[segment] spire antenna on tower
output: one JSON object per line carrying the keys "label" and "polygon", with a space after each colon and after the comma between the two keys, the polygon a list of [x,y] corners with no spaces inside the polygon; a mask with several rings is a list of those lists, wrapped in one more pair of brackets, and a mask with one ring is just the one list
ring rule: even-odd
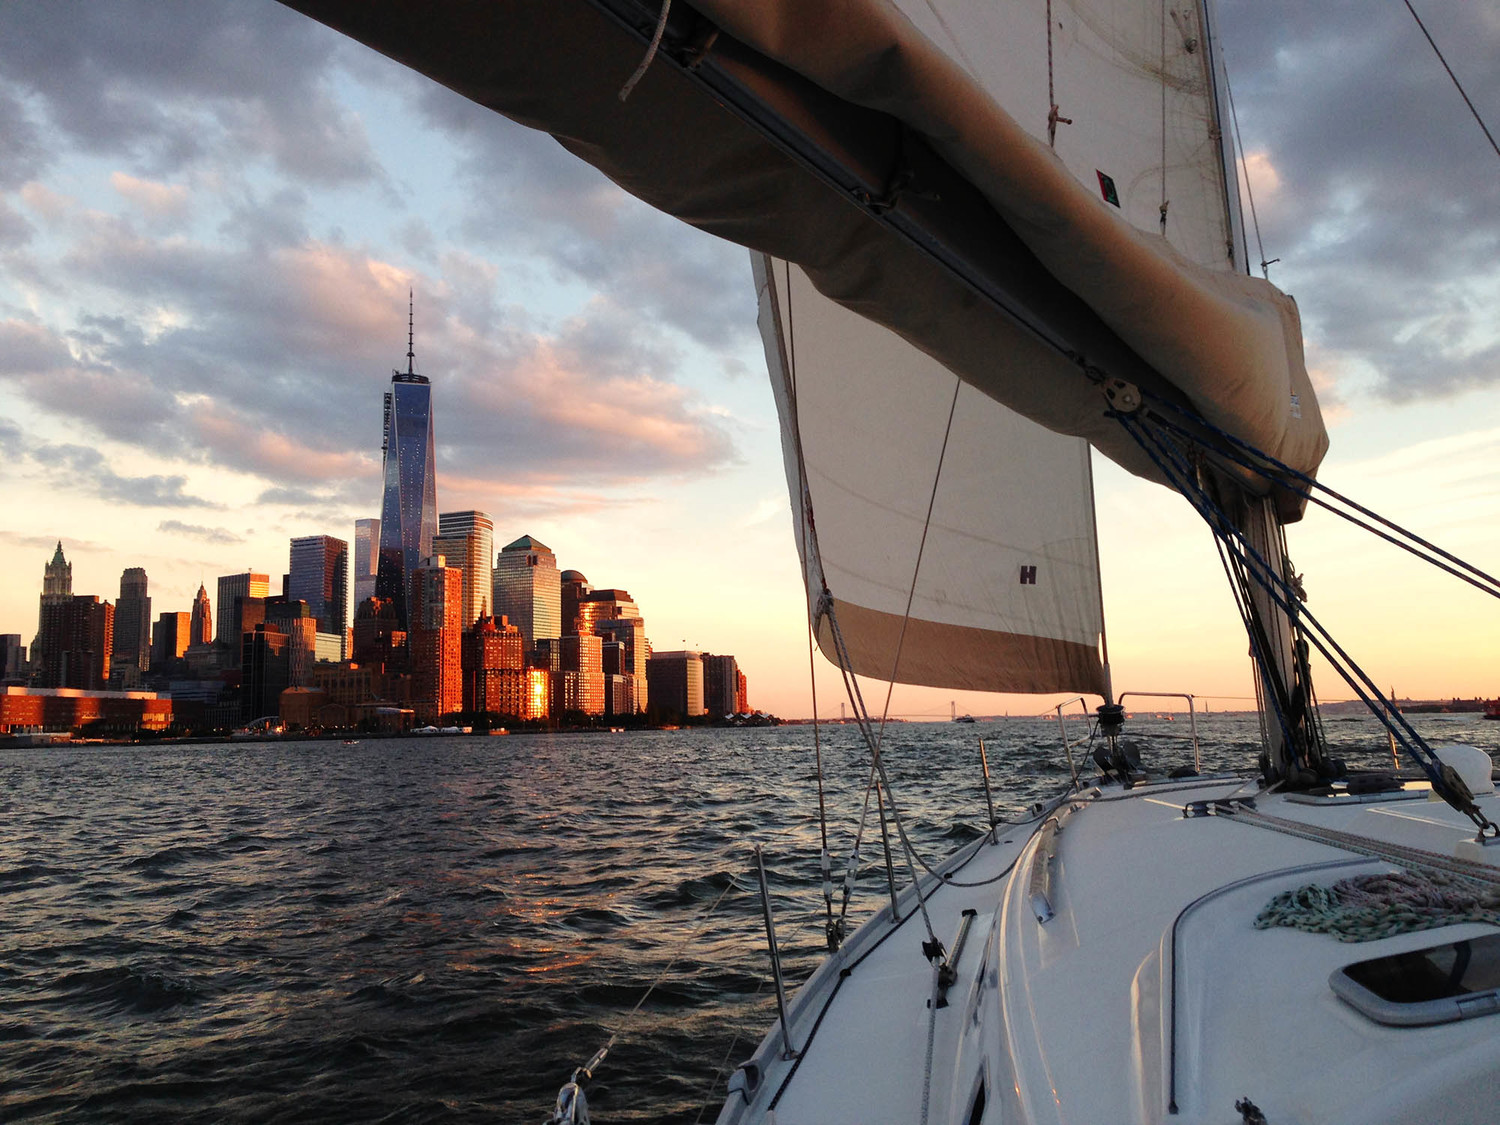
{"label": "spire antenna on tower", "polygon": [[413,347],[414,333],[414,300],[413,291],[409,289],[409,322],[408,345],[408,375],[414,374],[414,351]]}

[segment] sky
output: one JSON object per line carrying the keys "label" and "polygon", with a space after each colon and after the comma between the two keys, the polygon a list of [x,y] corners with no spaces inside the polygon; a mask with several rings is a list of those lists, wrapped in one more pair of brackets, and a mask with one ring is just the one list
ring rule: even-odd
{"label": "sky", "polygon": [[[0,9],[0,630],[33,638],[44,564],[61,538],[76,590],[114,600],[123,568],[146,567],[155,613],[187,609],[200,581],[247,569],[281,575],[290,536],[330,533],[352,541],[354,520],[379,514],[381,396],[392,369],[405,366],[408,291],[415,302],[416,369],[433,379],[441,511],[480,508],[495,518],[497,545],[531,533],[597,586],[629,589],[655,647],[735,653],[749,678],[751,704],[791,718],[812,710],[803,594],[746,252],[652,212],[544,137],[486,111],[270,0],[81,3],[9,0]],[[1500,162],[1402,2],[1218,3],[1247,176],[1272,281],[1299,299],[1308,358],[1333,439],[1320,479],[1494,573],[1500,564]],[[1194,692],[1217,709],[1247,707],[1252,690],[1245,641],[1208,535],[1181,499],[1095,458],[1110,657],[1117,689]],[[1408,697],[1500,695],[1500,632],[1486,596],[1313,512],[1288,537],[1316,612],[1377,681]],[[1500,123],[1500,6],[1449,0],[1414,2],[1492,132]],[[1051,700],[897,687],[890,710],[909,717],[1042,712]],[[837,713],[836,676],[819,657],[818,709]],[[1347,698],[1343,685],[1323,676],[1324,698]]]}

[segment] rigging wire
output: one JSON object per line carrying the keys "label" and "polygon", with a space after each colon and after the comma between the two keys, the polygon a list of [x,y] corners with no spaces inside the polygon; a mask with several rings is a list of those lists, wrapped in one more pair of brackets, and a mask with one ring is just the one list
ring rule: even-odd
{"label": "rigging wire", "polygon": [[1422,20],[1412,5],[1410,0],[1402,0],[1430,45],[1479,126],[1499,158],[1500,156],[1500,145],[1482,118],[1480,114]]}
{"label": "rigging wire", "polygon": [[1296,619],[1306,638],[1384,724],[1423,771],[1438,794],[1476,823],[1482,839],[1500,835],[1500,829],[1480,812],[1460,779],[1438,756],[1315,616],[1301,606],[1298,592],[1231,523],[1209,494],[1190,480],[1184,480],[1165,463],[1142,434],[1147,430],[1142,419],[1111,413],[1211,527],[1237,563],[1289,619]]}
{"label": "rigging wire", "polygon": [[1269,265],[1279,262],[1280,258],[1267,260],[1252,189],[1250,179],[1248,156],[1244,147],[1231,86],[1226,68],[1224,75],[1226,98],[1228,102],[1235,146],[1239,153],[1241,166],[1244,170],[1243,181],[1252,221],[1263,278],[1268,279]]}
{"label": "rigging wire", "polygon": [[[810,619],[808,626],[809,676],[813,725],[819,819],[822,849],[820,858],[826,908],[826,934],[830,949],[836,949],[842,938],[842,923],[835,924],[832,906],[831,855],[829,850],[823,764],[821,754],[820,727],[817,705],[816,670],[814,648],[814,625]],[[785,298],[787,329],[785,362],[790,389],[790,407],[794,420],[798,414],[795,326],[791,282],[791,264],[788,260],[785,264]],[[806,563],[810,556],[811,499],[801,458],[800,429],[798,425],[799,439],[797,443],[803,490],[803,517],[799,522],[801,526],[804,587],[807,600],[811,604],[811,582]]]}
{"label": "rigging wire", "polygon": [[[1209,444],[1193,429],[1156,414],[1152,420],[1207,450],[1259,475],[1300,498],[1307,500],[1491,595],[1500,598],[1500,579],[1492,575],[1304,473],[1200,418],[1192,417],[1191,422],[1222,442],[1217,445]],[[1186,419],[1190,417],[1184,409],[1142,390],[1143,396],[1150,399],[1154,407],[1163,407]],[[1362,516],[1362,520],[1319,497],[1316,493],[1323,493]],[[1366,520],[1395,532],[1394,536],[1381,531]],[[1410,543],[1403,543],[1395,536],[1404,537]]]}

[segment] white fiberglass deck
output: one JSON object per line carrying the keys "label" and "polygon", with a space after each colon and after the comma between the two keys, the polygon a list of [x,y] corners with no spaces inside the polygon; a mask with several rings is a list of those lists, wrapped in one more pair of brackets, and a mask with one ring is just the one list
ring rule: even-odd
{"label": "white fiberglass deck", "polygon": [[[928,1121],[948,1125],[1181,1121],[1240,1125],[1236,1102],[1248,1097],[1272,1124],[1494,1121],[1500,1078],[1500,1015],[1425,1027],[1381,1026],[1334,996],[1328,976],[1353,962],[1494,931],[1472,922],[1355,944],[1284,928],[1256,930],[1253,921],[1273,895],[1300,885],[1395,869],[1389,862],[1226,816],[1183,816],[1187,803],[1254,796],[1260,813],[1472,861],[1500,863],[1500,848],[1477,848],[1473,824],[1414,785],[1396,799],[1334,804],[1257,793],[1253,781],[1205,779],[1087,790],[1036,824],[1014,827],[959,854],[954,879],[987,887],[939,887],[928,901],[937,936],[951,949],[965,909],[977,912],[946,1006],[938,1009],[928,1070],[929,1001],[934,974],[921,949],[926,933],[910,892],[901,901],[903,921],[892,928],[888,912],[857,933],[804,987],[793,1003],[791,1038],[801,1057],[784,1060],[778,1031],[757,1051],[754,1089],[731,1094],[719,1121],[820,1125],[922,1122],[925,1077]],[[1048,899],[1054,916],[1041,924],[1034,900],[1034,853],[1053,832],[1036,830],[1056,818]],[[1493,820],[1500,812],[1491,795],[1479,803]]]}

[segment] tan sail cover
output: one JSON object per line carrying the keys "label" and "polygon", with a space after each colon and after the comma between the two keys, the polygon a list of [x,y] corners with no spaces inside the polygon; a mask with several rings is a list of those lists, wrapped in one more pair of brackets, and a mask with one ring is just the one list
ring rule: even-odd
{"label": "tan sail cover", "polygon": [[819,602],[826,588],[855,672],[881,679],[959,689],[1029,692],[1105,690],[1099,646],[1102,617],[1087,444],[1042,429],[973,389],[898,336],[822,297],[796,267],[754,256],[761,326],[783,426],[783,446],[795,520],[820,648],[836,660],[832,619]]}
{"label": "tan sail cover", "polygon": [[[1050,26],[1043,0],[696,0],[695,7],[730,35],[849,102],[887,112],[920,134],[967,176],[1053,273],[1215,423],[1305,472],[1315,471],[1327,438],[1304,370],[1296,306],[1273,286],[1235,271],[1211,87],[1208,40],[1196,5],[1137,0],[1053,1]],[[641,44],[585,0],[427,0],[289,0],[297,7],[513,119],[548,131],[627,190],[693,225],[802,266],[821,293],[896,332],[978,389],[1053,430],[1084,437],[1130,470],[1158,480],[1158,472],[1105,414],[1099,390],[1068,360],[1018,330],[943,269],[870,217],[701,90],[678,67],[659,59],[623,104],[617,94],[644,54]],[[1055,153],[1047,146],[1049,36],[1053,85],[1061,116]],[[1167,170],[1168,223],[1163,237],[1158,221],[1160,168]],[[1099,172],[1112,178],[1122,207],[1102,199]]]}

